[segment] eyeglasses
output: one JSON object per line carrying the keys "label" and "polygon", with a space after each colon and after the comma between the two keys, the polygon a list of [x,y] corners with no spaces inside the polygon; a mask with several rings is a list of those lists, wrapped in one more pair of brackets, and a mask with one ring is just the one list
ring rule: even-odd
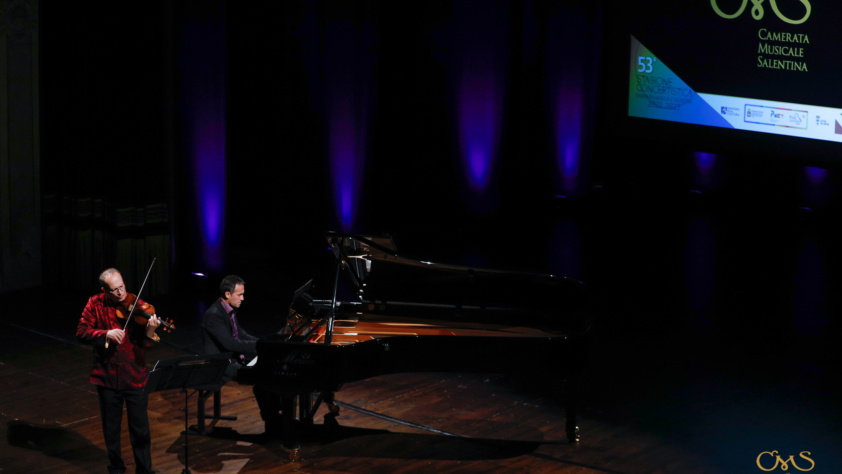
{"label": "eyeglasses", "polygon": [[108,292],[115,295],[121,293],[125,291],[125,287],[126,286],[122,285],[121,286],[111,289],[108,290]]}

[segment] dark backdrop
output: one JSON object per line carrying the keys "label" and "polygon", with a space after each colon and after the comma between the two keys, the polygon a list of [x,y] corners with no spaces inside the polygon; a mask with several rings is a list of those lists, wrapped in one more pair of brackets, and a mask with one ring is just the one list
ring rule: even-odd
{"label": "dark backdrop", "polygon": [[[484,14],[460,16],[451,2],[299,2],[254,4],[222,1],[227,61],[227,272],[239,273],[283,299],[324,264],[323,232],[337,228],[327,141],[330,88],[344,85],[366,101],[365,156],[355,231],[392,234],[405,254],[426,259],[566,274],[586,281],[594,290],[599,309],[612,328],[788,334],[796,328],[824,336],[835,327],[838,237],[833,225],[839,210],[836,169],[827,166],[819,180],[809,179],[805,162],[794,156],[722,150],[704,167],[696,152],[707,151],[709,143],[686,143],[669,136],[632,137],[615,128],[622,103],[611,101],[611,74],[628,66],[602,29],[604,11],[600,2],[489,2],[510,21],[491,46],[506,65],[499,149],[491,186],[481,197],[492,205],[476,208],[459,156],[454,90],[458,76],[453,53]],[[172,58],[180,52],[173,39],[184,16],[183,3],[91,4],[45,1],[41,5],[43,190],[58,199],[93,198],[115,208],[167,203],[168,219],[120,230],[114,217],[51,213],[44,218],[66,233],[108,229],[141,237],[164,228],[174,242],[171,257],[196,244],[195,231],[183,228],[191,214],[190,177],[179,150],[176,76]],[[571,69],[581,77],[581,170],[574,194],[558,188],[554,97],[546,84]],[[45,263],[55,284],[61,274],[73,279],[72,263],[55,255]],[[190,265],[172,265],[172,292],[190,283]],[[570,46],[558,51],[558,18],[576,18],[569,30]],[[116,251],[106,238],[89,251],[105,264]]]}

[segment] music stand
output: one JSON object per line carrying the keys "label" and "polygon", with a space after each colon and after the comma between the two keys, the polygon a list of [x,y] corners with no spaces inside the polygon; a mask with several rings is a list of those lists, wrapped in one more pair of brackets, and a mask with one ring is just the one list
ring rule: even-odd
{"label": "music stand", "polygon": [[188,459],[188,438],[189,434],[188,401],[191,394],[186,393],[188,389],[194,389],[194,393],[200,390],[216,390],[223,384],[223,377],[228,366],[231,353],[218,354],[194,355],[180,356],[158,361],[149,376],[146,385],[146,394],[158,391],[178,389],[185,394],[185,402],[184,411],[185,427],[184,432],[185,440],[184,444],[185,466],[181,474],[190,474]]}

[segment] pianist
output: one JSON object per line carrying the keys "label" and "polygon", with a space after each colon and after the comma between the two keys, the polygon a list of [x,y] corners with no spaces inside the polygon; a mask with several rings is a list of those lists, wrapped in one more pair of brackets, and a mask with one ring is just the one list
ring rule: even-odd
{"label": "pianist", "polygon": [[[225,381],[233,380],[237,382],[237,373],[240,368],[248,364],[256,355],[256,345],[258,338],[250,334],[238,324],[236,314],[244,301],[244,280],[235,274],[224,277],[220,285],[220,296],[205,313],[202,325],[203,331],[203,351],[207,354],[216,354],[230,352],[234,354],[225,375]],[[279,434],[281,429],[280,402],[278,395],[255,386],[254,393],[267,434]]]}

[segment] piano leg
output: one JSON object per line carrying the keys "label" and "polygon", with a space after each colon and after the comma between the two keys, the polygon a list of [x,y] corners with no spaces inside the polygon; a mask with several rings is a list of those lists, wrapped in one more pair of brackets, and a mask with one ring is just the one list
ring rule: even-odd
{"label": "piano leg", "polygon": [[580,440],[580,434],[576,416],[579,393],[579,381],[580,377],[578,375],[568,376],[566,383],[565,397],[566,417],[566,434],[569,443],[578,443]]}
{"label": "piano leg", "polygon": [[281,395],[281,407],[282,411],[281,415],[282,433],[283,444],[286,449],[294,449],[298,448],[298,435],[295,420],[295,396],[285,395]]}
{"label": "piano leg", "polygon": [[299,393],[298,400],[298,411],[299,413],[298,418],[301,430],[306,432],[311,430],[313,426],[313,412],[314,408],[312,398],[312,394],[309,392]]}
{"label": "piano leg", "polygon": [[326,392],[325,397],[325,402],[328,408],[329,413],[335,417],[339,415],[340,408],[338,404],[335,403],[335,397],[334,399],[335,393],[333,392]]}
{"label": "piano leg", "polygon": [[335,419],[339,412],[339,406],[335,402],[335,392],[331,391],[320,392],[319,400],[314,405],[312,392],[302,392],[295,394],[284,392],[280,395],[281,413],[282,440],[284,448],[288,450],[290,462],[301,460],[301,454],[300,443],[301,437],[313,432],[313,423],[315,412],[322,401],[327,405],[329,413],[325,415],[325,427],[330,428],[338,426]]}

